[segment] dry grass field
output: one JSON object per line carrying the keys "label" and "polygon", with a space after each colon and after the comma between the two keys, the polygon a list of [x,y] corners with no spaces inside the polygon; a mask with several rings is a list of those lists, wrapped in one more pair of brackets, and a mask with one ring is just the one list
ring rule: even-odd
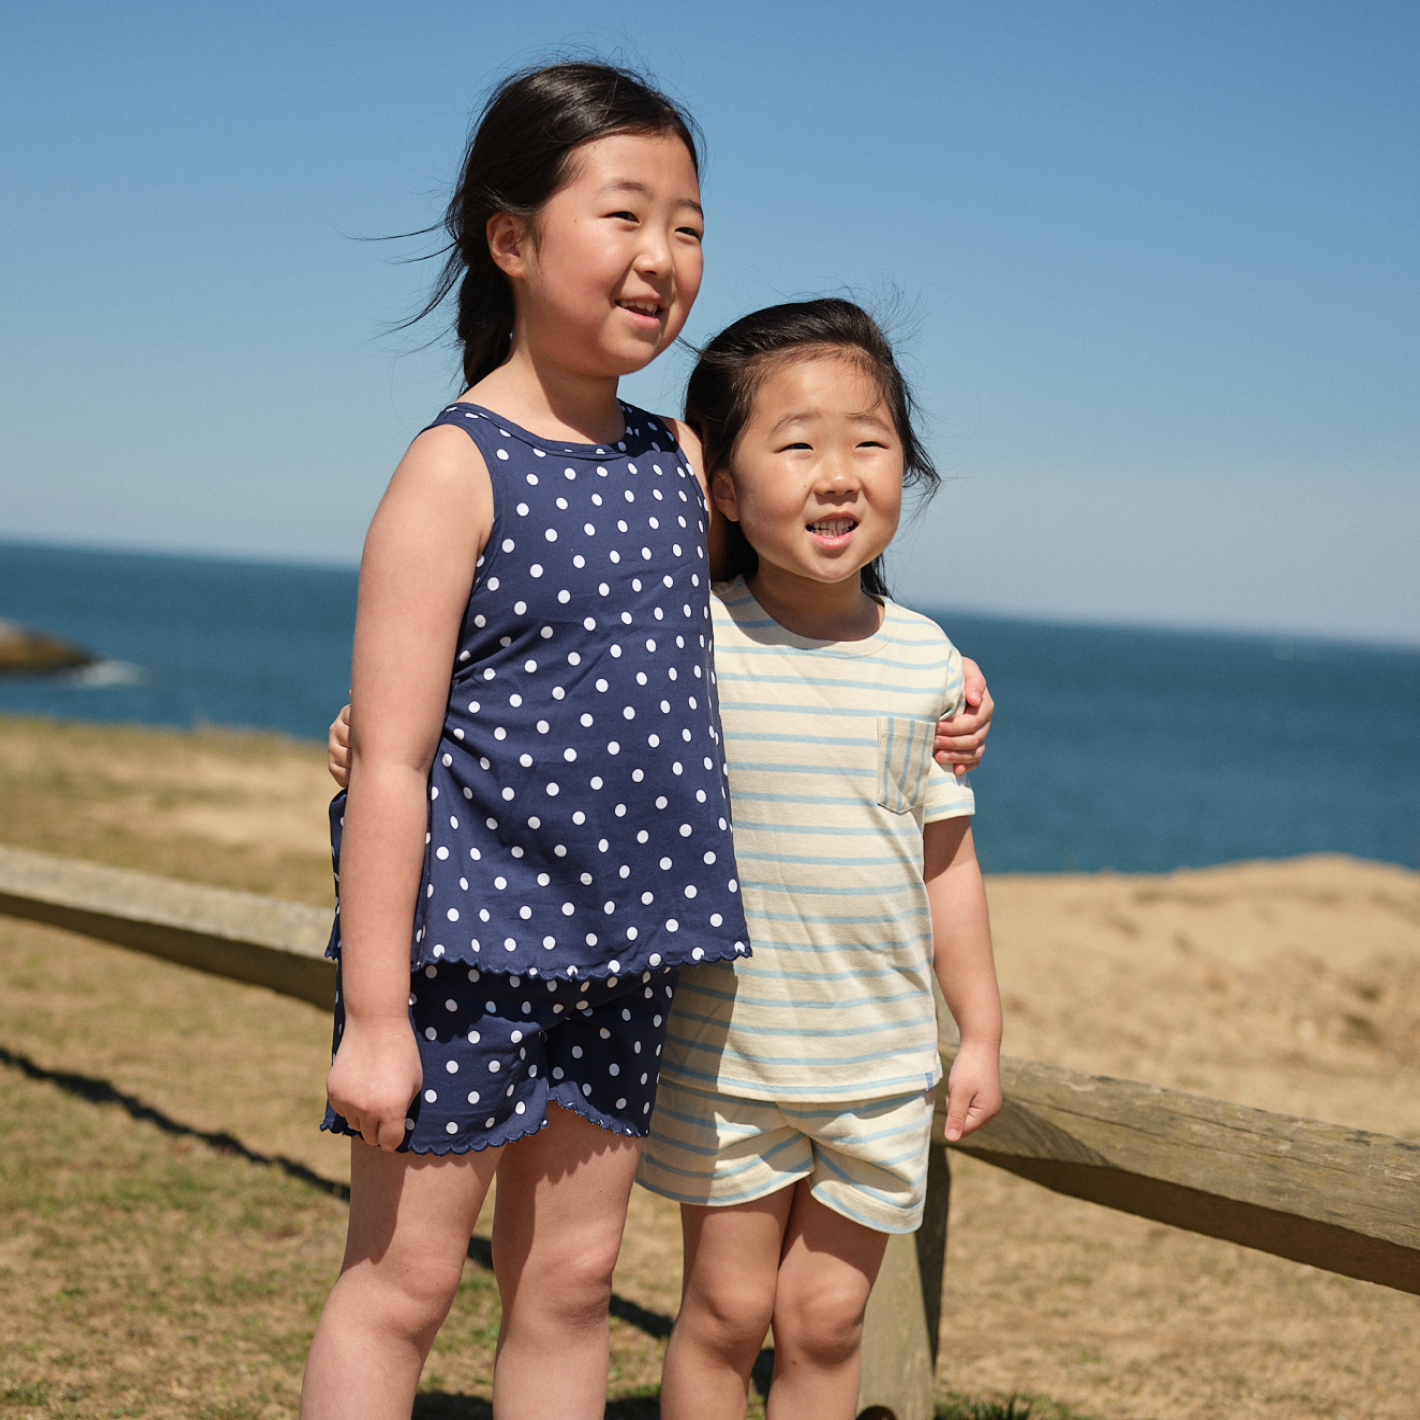
{"label": "dry grass field", "polygon": [[[341,1252],[347,1163],[343,1145],[317,1133],[329,1023],[307,1005],[3,917],[0,921],[0,1416],[274,1417],[295,1414],[304,1349]],[[1011,1053],[1420,1139],[1420,874],[1330,857],[1147,877],[996,878],[990,885]],[[970,1160],[956,1159],[940,1378],[944,1415],[971,1416],[979,1402],[1027,1396],[1034,1420],[1411,1420],[1420,1361],[1420,1300],[1055,1196]],[[323,752],[313,745],[226,731],[187,733],[0,719],[0,842],[314,902],[329,901]],[[675,1210],[638,1192],[617,1277],[610,1416],[653,1416],[661,1342],[680,1284]],[[484,1242],[476,1238],[459,1301],[427,1367],[416,1416],[486,1417],[497,1306]]]}

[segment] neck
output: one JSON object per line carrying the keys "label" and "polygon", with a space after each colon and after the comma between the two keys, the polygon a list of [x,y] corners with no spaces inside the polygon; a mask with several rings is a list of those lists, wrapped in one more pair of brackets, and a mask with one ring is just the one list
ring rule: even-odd
{"label": "neck", "polygon": [[526,341],[520,341],[516,330],[508,360],[470,389],[464,396],[485,405],[540,437],[571,442],[608,443],[623,438],[625,423],[617,396],[617,376],[586,375],[570,370],[553,359],[540,357]]}
{"label": "neck", "polygon": [[834,641],[862,640],[877,633],[882,624],[884,612],[881,604],[863,591],[858,571],[841,582],[825,583],[795,576],[761,563],[760,569],[746,580],[748,588],[765,611],[779,624],[792,633],[811,639]]}

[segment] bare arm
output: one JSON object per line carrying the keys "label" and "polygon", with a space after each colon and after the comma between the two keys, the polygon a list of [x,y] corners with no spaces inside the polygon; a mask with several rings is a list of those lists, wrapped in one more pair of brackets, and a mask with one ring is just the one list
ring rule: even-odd
{"label": "bare arm", "polygon": [[935,972],[962,1039],[948,1081],[947,1140],[953,1142],[978,1128],[999,1112],[1001,1097],[999,1067],[1002,1015],[995,970],[984,887],[967,816],[929,823],[924,830],[924,874],[931,911]]}
{"label": "bare arm", "polygon": [[464,433],[440,427],[417,438],[397,470],[371,525],[362,559],[352,672],[352,700],[360,708],[350,727],[349,789],[341,854],[342,984],[347,1025],[326,1085],[332,1104],[368,1142],[392,1151],[403,1140],[405,1111],[421,1082],[419,1056],[408,1018],[409,950],[426,834],[428,773],[441,733],[457,639],[475,565],[492,523],[492,489],[480,454]]}

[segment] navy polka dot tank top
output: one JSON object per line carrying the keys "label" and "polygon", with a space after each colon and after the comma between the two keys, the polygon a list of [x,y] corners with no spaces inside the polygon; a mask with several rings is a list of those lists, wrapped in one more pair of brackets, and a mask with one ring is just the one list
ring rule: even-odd
{"label": "navy polka dot tank top", "polygon": [[[494,486],[494,518],[463,621],[442,737],[431,774],[427,848],[411,953],[412,969],[450,958],[511,975],[598,978],[749,954],[735,862],[713,664],[704,497],[672,435],[660,419],[624,404],[624,439],[605,447],[543,440],[480,406],[458,401],[430,425],[457,425],[479,446]],[[331,817],[338,836],[339,799]]]}

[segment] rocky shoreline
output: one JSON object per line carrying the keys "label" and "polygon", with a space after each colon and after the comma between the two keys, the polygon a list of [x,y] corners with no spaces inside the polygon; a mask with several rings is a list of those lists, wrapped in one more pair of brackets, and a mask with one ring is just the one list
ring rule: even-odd
{"label": "rocky shoreline", "polygon": [[0,618],[0,674],[35,674],[82,668],[94,664],[97,658],[84,649],[55,636]]}

